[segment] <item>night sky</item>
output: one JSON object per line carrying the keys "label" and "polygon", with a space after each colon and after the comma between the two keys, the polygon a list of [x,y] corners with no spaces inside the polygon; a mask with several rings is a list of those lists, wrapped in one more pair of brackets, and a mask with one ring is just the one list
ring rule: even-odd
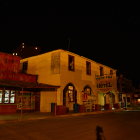
{"label": "night sky", "polygon": [[[72,4],[71,2],[65,3],[38,3],[18,2],[6,1],[0,1],[0,52],[6,52],[11,53],[15,49],[23,42],[30,45],[39,46],[42,48],[43,52],[46,52],[57,49],[64,49],[78,54],[94,60],[118,70],[120,72],[124,74],[128,79],[133,80],[134,84],[139,83],[140,71],[139,60],[140,32],[140,8],[136,5],[133,7],[132,5],[123,7],[114,4],[111,6],[107,4],[87,4],[83,3],[77,4]],[[68,39],[70,39],[70,46],[68,46]]]}

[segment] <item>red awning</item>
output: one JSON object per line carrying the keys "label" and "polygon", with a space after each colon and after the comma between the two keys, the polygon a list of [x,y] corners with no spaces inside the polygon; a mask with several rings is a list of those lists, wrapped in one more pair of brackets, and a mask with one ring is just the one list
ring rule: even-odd
{"label": "red awning", "polygon": [[12,81],[4,80],[0,80],[0,87],[7,87],[18,88],[33,89],[40,89],[44,90],[42,89],[53,88],[59,88],[60,86],[49,85],[47,84],[39,83],[35,82],[37,83],[32,83],[20,81]]}

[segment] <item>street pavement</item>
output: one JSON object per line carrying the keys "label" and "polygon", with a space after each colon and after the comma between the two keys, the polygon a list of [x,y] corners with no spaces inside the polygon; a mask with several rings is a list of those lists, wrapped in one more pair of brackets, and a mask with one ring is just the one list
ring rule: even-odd
{"label": "street pavement", "polygon": [[77,116],[87,115],[94,114],[100,114],[114,112],[126,111],[123,109],[119,109],[115,110],[110,110],[96,111],[92,112],[76,113],[68,113],[64,115],[56,115],[49,113],[33,112],[26,113],[22,113],[6,114],[0,114],[0,124],[11,122],[21,121],[28,120],[36,120],[40,119],[53,118],[62,117]]}
{"label": "street pavement", "polygon": [[[63,115],[55,116],[50,116],[48,113],[48,118],[44,118],[42,117],[46,114],[38,114],[38,115],[34,113],[32,114],[32,118],[28,117],[24,118],[24,117],[29,115],[25,113],[23,115],[23,119],[22,121],[18,121],[2,124],[0,124],[0,140],[139,140],[140,120],[140,111],[138,110],[120,110],[122,111],[117,111],[111,112],[107,111],[89,113],[81,114],[79,113]],[[36,115],[36,120],[33,116],[33,114]],[[26,120],[28,119],[35,119],[33,120]],[[72,116],[75,115],[76,114],[76,116]],[[41,116],[40,118],[38,117]]]}

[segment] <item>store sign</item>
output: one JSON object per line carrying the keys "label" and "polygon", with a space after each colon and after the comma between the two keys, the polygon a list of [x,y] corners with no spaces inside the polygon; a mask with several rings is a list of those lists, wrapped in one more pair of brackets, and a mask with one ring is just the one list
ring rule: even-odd
{"label": "store sign", "polygon": [[37,77],[36,75],[32,75],[28,74],[19,73],[20,71],[20,57],[11,55],[10,54],[2,53],[0,51],[0,80],[8,80],[28,82],[35,82],[37,81]]}
{"label": "store sign", "polygon": [[0,71],[15,72],[19,72],[20,70],[20,57],[14,56],[9,54],[3,53],[0,52]]}
{"label": "store sign", "polygon": [[32,75],[19,73],[4,72],[0,72],[0,79],[3,80],[11,80],[16,81],[31,82],[36,82],[37,80],[37,76],[36,75]]}
{"label": "store sign", "polygon": [[111,82],[106,81],[102,83],[101,82],[97,84],[97,88],[107,88],[112,87],[112,86]]}
{"label": "store sign", "polygon": [[98,90],[103,92],[107,92],[111,90],[112,90],[113,86],[113,84],[112,75],[109,75],[105,76],[97,76],[96,78],[97,88]]}

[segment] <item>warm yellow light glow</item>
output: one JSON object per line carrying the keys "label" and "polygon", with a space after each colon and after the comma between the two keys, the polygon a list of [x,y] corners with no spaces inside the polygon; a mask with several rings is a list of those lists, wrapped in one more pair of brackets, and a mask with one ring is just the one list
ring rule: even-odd
{"label": "warm yellow light glow", "polygon": [[35,47],[36,50],[39,48]]}
{"label": "warm yellow light glow", "polygon": [[12,54],[15,55],[15,53]]}
{"label": "warm yellow light glow", "polygon": [[138,99],[139,104],[140,103],[140,99]]}

